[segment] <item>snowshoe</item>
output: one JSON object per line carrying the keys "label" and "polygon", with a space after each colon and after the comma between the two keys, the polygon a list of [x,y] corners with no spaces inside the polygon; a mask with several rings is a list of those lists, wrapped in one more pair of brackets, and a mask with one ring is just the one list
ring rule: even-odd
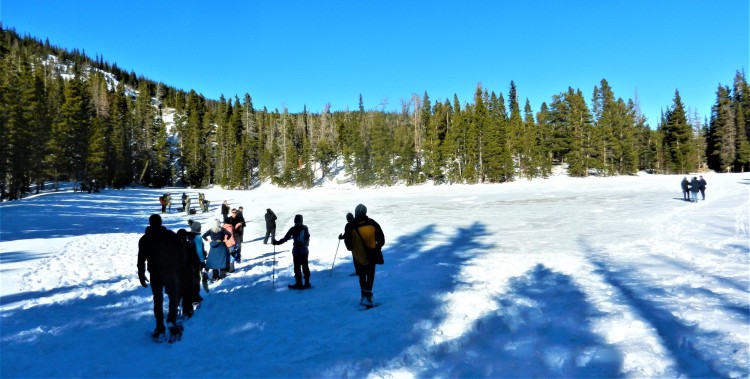
{"label": "snowshoe", "polygon": [[180,325],[171,324],[169,328],[169,343],[173,343],[181,340],[183,329],[184,328]]}
{"label": "snowshoe", "polygon": [[153,332],[152,335],[152,339],[154,342],[161,343],[167,341],[167,337],[166,336],[164,327],[159,328],[158,326]]}

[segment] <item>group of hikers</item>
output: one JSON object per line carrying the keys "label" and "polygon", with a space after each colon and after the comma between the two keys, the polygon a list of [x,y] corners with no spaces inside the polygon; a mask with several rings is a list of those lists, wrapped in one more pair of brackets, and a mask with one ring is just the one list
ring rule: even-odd
{"label": "group of hikers", "polygon": [[[160,196],[159,200],[161,207],[161,213],[163,214],[168,212],[171,213],[172,211],[171,204],[172,206],[172,200],[171,193],[167,192]],[[197,212],[191,208],[191,198],[187,193],[183,193],[181,198],[182,202],[182,208],[178,209],[179,213],[184,211],[187,214],[194,214]],[[198,195],[198,204],[202,212],[204,213],[208,212],[210,202],[205,199],[205,194],[201,192]]]}
{"label": "group of hikers", "polygon": [[[220,210],[224,220],[212,219],[210,229],[201,235],[201,222],[188,220],[190,231],[181,228],[175,233],[162,225],[162,217],[158,214],[151,214],[149,224],[139,242],[137,267],[140,284],[144,287],[151,283],[156,324],[152,337],[157,342],[180,340],[183,328],[178,320],[190,318],[203,299],[200,294],[201,285],[208,294],[209,283],[222,279],[234,270],[234,262],[240,262],[245,223],[242,206],[232,210],[225,200]],[[379,224],[367,216],[367,208],[360,203],[353,213],[347,214],[347,222],[343,233],[338,237],[352,254],[356,274],[359,278],[360,290],[360,304],[368,308],[374,306],[372,292],[377,264],[383,264],[381,247],[385,244],[384,234]],[[264,244],[268,244],[269,236],[274,246],[283,244],[289,240],[293,241],[292,253],[295,283],[287,285],[289,289],[300,290],[311,288],[308,262],[310,235],[309,228],[305,225],[301,213],[294,216],[294,224],[280,240],[275,239],[276,215],[269,207],[265,213],[266,229]],[[165,291],[168,297],[168,311],[165,324],[163,307]],[[150,278],[146,277],[147,270]]]}
{"label": "group of hikers", "polygon": [[693,202],[698,202],[697,195],[699,191],[701,194],[702,200],[705,200],[705,191],[707,183],[702,175],[698,177],[694,177],[689,182],[686,175],[681,182],[681,187],[683,195],[683,200]]}

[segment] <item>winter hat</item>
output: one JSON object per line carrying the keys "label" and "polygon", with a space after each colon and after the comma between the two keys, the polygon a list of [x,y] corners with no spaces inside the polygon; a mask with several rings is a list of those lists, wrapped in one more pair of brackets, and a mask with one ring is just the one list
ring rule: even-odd
{"label": "winter hat", "polygon": [[346,218],[347,222],[351,222],[354,218],[353,214],[350,212],[351,213],[347,213]]}
{"label": "winter hat", "polygon": [[303,222],[303,216],[301,214],[297,214],[296,216],[295,214],[294,223],[297,224],[302,224]]}
{"label": "winter hat", "polygon": [[196,221],[193,221],[190,226],[192,232],[196,232],[196,233],[201,231],[201,223]]}
{"label": "winter hat", "polygon": [[360,218],[366,216],[367,212],[367,209],[365,205],[361,204],[359,204],[355,209],[355,214],[354,212],[355,218]]}
{"label": "winter hat", "polygon": [[149,219],[149,225],[152,226],[161,226],[162,224],[162,220],[159,214],[152,214]]}

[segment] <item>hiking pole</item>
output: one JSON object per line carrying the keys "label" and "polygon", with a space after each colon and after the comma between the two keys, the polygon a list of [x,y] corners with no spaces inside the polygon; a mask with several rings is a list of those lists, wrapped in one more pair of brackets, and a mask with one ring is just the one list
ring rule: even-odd
{"label": "hiking pole", "polygon": [[275,290],[275,262],[276,264],[275,255],[276,253],[275,244],[273,249],[274,251],[273,259],[272,276],[272,289]]}
{"label": "hiking pole", "polygon": [[332,275],[332,271],[334,267],[337,254],[337,252],[339,248],[341,240],[339,239],[333,261],[329,277],[333,276]]}

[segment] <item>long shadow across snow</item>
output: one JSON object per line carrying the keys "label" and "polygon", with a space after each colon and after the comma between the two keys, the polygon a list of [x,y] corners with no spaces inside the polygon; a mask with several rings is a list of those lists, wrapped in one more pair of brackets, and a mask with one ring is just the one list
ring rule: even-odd
{"label": "long shadow across snow", "polygon": [[[718,372],[716,365],[718,360],[714,355],[719,352],[698,351],[690,342],[699,339],[717,341],[716,346],[731,349],[717,332],[702,330],[699,326],[688,324],[679,318],[662,304],[651,299],[657,296],[666,297],[666,291],[661,288],[654,287],[638,279],[633,271],[616,267],[592,252],[596,251],[585,240],[581,240],[583,251],[590,252],[588,259],[597,268],[596,272],[604,277],[607,283],[618,289],[631,308],[653,327],[666,349],[668,349],[675,361],[674,370],[680,375],[685,375],[689,377],[724,377],[729,374]],[[701,295],[700,289],[680,288],[695,295]],[[737,369],[743,372],[742,376],[747,376],[748,371],[747,367]]]}
{"label": "long shadow across snow", "polygon": [[470,331],[458,340],[445,344],[436,357],[437,366],[426,372],[424,377],[511,377],[515,378],[594,377],[620,377],[623,358],[615,349],[591,330],[592,320],[602,315],[588,303],[585,295],[568,276],[555,272],[540,264],[523,275],[512,279],[507,291],[495,299],[499,306],[496,311],[476,321]]}
{"label": "long shadow across snow", "polygon": [[[399,236],[395,241],[388,240],[384,252],[386,264],[378,266],[375,283],[375,300],[382,306],[363,312],[359,311],[359,285],[356,277],[350,277],[351,261],[341,260],[334,276],[330,277],[329,269],[313,270],[311,277],[314,289],[301,292],[277,288],[271,295],[258,296],[271,290],[268,276],[239,276],[225,280],[226,291],[212,293],[210,302],[204,304],[199,311],[206,314],[203,319],[210,320],[217,317],[209,314],[243,314],[243,325],[263,325],[248,331],[236,331],[226,338],[230,340],[242,336],[252,339],[255,347],[252,356],[242,358],[245,365],[254,369],[245,375],[256,377],[364,377],[383,368],[392,360],[419,361],[422,354],[414,351],[413,347],[422,345],[433,330],[428,326],[441,324],[445,317],[441,296],[454,291],[459,282],[458,275],[466,261],[479,249],[490,248],[479,242],[479,238],[487,234],[486,226],[476,223],[464,228],[458,228],[452,236],[440,236],[444,243],[424,250],[421,245],[425,237],[437,233],[435,225],[429,225],[411,234]],[[288,268],[278,267],[276,280],[286,284],[289,273]],[[253,264],[266,266],[270,257],[268,252],[262,252]],[[259,302],[237,302],[236,299],[256,298],[263,299]],[[307,333],[312,328],[330,333]],[[283,362],[274,364],[275,357],[284,357]],[[289,317],[267,317],[283,313]],[[297,346],[317,346],[298,350]],[[282,337],[295,335],[290,341]],[[304,372],[299,371],[300,366],[306,368]]]}

